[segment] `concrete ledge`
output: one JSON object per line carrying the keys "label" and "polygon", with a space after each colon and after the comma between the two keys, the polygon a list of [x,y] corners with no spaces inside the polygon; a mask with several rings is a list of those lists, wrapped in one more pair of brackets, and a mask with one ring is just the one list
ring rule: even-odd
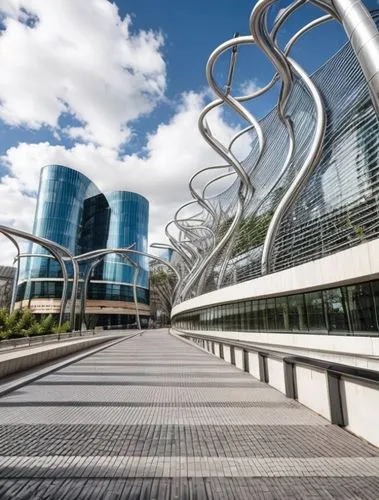
{"label": "concrete ledge", "polygon": [[112,341],[120,337],[115,335],[111,336],[106,336],[86,338],[79,340],[75,340],[62,342],[58,344],[48,345],[44,345],[15,352],[13,351],[0,354],[0,379],[25,371],[29,369],[69,355],[97,345]]}
{"label": "concrete ledge", "polygon": [[171,318],[180,313],[203,307],[207,307],[218,304],[285,295],[321,289],[325,289],[344,285],[379,279],[379,260],[377,256],[379,252],[379,237],[368,242],[362,243],[349,249],[343,250],[316,260],[240,283],[215,290],[184,301],[174,306],[171,314]]}

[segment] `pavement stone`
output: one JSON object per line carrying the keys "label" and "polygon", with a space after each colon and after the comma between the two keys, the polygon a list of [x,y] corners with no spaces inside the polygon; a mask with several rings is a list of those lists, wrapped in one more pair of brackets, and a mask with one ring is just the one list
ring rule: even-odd
{"label": "pavement stone", "polygon": [[62,368],[0,398],[0,499],[166,499],[290,499],[377,499],[379,488],[379,450],[343,429],[332,425],[320,416],[229,364],[161,330],[155,330],[122,342]]}

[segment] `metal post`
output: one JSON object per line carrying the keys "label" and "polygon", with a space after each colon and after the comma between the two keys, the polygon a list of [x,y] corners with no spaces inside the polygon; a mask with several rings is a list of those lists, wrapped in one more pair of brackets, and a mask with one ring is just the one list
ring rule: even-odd
{"label": "metal post", "polygon": [[80,330],[84,320],[86,327],[88,329],[85,316],[87,296],[88,291],[88,287],[93,269],[101,262],[102,258],[95,260],[89,265],[89,267],[85,275],[82,286],[81,300],[80,311]]}

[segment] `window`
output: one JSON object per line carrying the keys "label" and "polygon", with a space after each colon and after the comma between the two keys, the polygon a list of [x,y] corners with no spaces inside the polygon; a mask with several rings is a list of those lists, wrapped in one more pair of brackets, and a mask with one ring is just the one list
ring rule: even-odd
{"label": "window", "polygon": [[251,322],[251,328],[253,331],[257,331],[259,330],[258,317],[259,302],[256,300],[254,301],[252,301],[252,309],[250,318]]}
{"label": "window", "polygon": [[369,282],[365,284],[346,286],[347,301],[351,322],[352,328],[354,332],[369,332],[376,331],[377,329],[373,298],[371,291],[371,286]]}
{"label": "window", "polygon": [[315,291],[317,292],[306,293],[305,298],[306,308],[308,321],[309,331],[322,331],[326,332],[327,330],[326,320],[322,295],[322,291]]}
{"label": "window", "polygon": [[332,332],[348,332],[349,330],[346,311],[345,307],[344,300],[342,293],[341,288],[335,288],[335,289],[324,291],[324,297],[326,304],[328,317],[329,329]]}
{"label": "window", "polygon": [[258,301],[259,305],[258,312],[258,327],[259,331],[266,331],[267,329],[267,316],[266,303],[266,299],[262,299]]}
{"label": "window", "polygon": [[[326,332],[361,335],[379,335],[378,326],[379,302],[379,281],[375,281],[326,290],[271,298],[223,304],[196,311],[191,311],[176,318],[175,322],[185,328],[196,330],[205,329],[212,329],[218,331],[244,331],[315,332],[319,333]],[[62,282],[53,282],[40,284],[36,282],[33,290],[36,295],[42,285],[42,294],[60,295],[62,291]],[[22,283],[18,289],[18,294],[28,297],[31,284]],[[98,285],[92,290],[103,296],[106,290],[106,285]]]}
{"label": "window", "polygon": [[266,302],[267,316],[267,329],[271,331],[275,331],[276,329],[276,315],[275,298],[268,298]]}
{"label": "window", "polygon": [[252,301],[249,301],[245,303],[245,328],[248,332],[249,331],[252,329],[252,323],[251,319],[252,311]]}
{"label": "window", "polygon": [[284,297],[279,297],[275,299],[276,311],[276,320],[277,328],[280,332],[280,330],[289,331],[289,319],[288,304],[288,300],[286,296],[282,296]]}
{"label": "window", "polygon": [[239,304],[237,303],[231,305],[233,312],[233,320],[232,329],[236,331],[240,331],[241,329],[241,318],[239,314]]}
{"label": "window", "polygon": [[246,302],[242,302],[238,304],[238,309],[239,313],[240,329],[241,331],[245,331],[247,330],[246,323],[245,303]]}
{"label": "window", "polygon": [[307,319],[305,309],[304,296],[302,293],[297,295],[292,295],[288,297],[289,319],[289,329],[293,331],[308,331]]}

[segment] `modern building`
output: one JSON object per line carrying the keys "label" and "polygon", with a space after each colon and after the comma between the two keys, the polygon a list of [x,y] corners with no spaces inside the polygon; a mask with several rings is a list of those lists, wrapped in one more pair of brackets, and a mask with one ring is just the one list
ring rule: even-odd
{"label": "modern building", "polygon": [[[132,245],[135,250],[146,252],[147,246],[149,207],[148,201],[142,196],[132,192],[118,191],[103,194],[90,179],[78,171],[59,165],[48,165],[41,170],[37,205],[34,222],[33,233],[37,236],[49,239],[65,247],[75,256],[99,249],[124,248]],[[134,266],[122,256],[109,253],[94,268],[88,290],[86,307],[87,319],[92,326],[106,326],[131,325],[136,323],[136,313],[133,297]],[[63,284],[61,268],[54,259],[42,256],[49,253],[36,245],[32,245],[30,251],[37,256],[23,258],[18,289],[16,307],[28,307],[37,314],[52,313],[58,315]],[[138,265],[137,291],[138,307],[142,321],[147,322],[149,315],[149,288],[148,263],[145,257],[135,254],[129,257]],[[80,264],[80,273],[82,277],[89,263]]]}
{"label": "modern building", "polygon": [[[364,13],[363,3],[357,1],[340,15],[346,30],[354,32],[351,40],[309,78],[299,65],[284,56],[274,69],[281,71],[284,59],[291,77],[287,82],[290,87],[283,116],[281,101],[257,124],[247,123],[252,144],[251,152],[243,161],[230,163],[236,174],[229,188],[212,198],[204,197],[196,212],[197,226],[188,219],[186,230],[173,243],[176,249],[174,260],[180,269],[185,269],[172,313],[173,324],[179,329],[197,334],[243,340],[305,351],[312,349],[315,356],[320,350],[368,355],[379,354],[379,153],[378,90],[373,90],[379,73],[373,78],[370,72],[378,71],[378,33],[369,50],[361,49],[376,30],[379,12]],[[212,74],[215,58],[208,63],[208,74]],[[224,145],[224,159],[229,145]],[[224,96],[225,105],[231,104]],[[213,142],[216,152],[219,144]]]}

